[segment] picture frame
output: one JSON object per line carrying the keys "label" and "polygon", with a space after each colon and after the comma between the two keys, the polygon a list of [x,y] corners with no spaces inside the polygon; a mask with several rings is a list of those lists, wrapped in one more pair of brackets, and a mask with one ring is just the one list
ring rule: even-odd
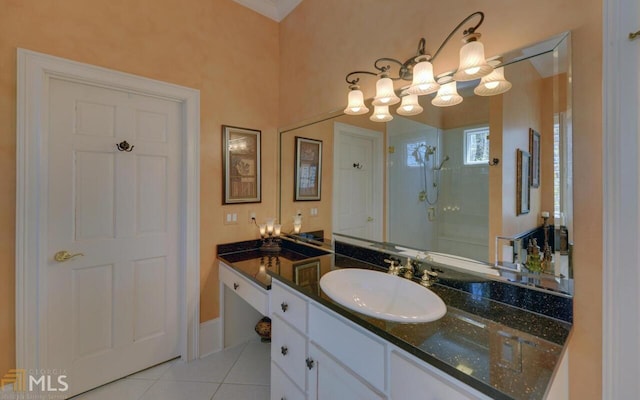
{"label": "picture frame", "polygon": [[319,201],[321,197],[322,161],[322,140],[317,140],[295,136],[295,146],[294,189],[294,201]]}
{"label": "picture frame", "polygon": [[531,156],[530,169],[530,186],[533,188],[538,188],[540,185],[540,142],[541,138],[540,133],[531,128],[529,130],[529,151]]}
{"label": "picture frame", "polygon": [[256,130],[226,125],[222,125],[223,181],[223,204],[256,203],[261,203],[261,130]]}
{"label": "picture frame", "polygon": [[320,260],[314,259],[298,264],[294,264],[294,280],[296,284],[303,288],[308,288],[312,293],[319,294],[320,268]]}
{"label": "picture frame", "polygon": [[530,175],[529,171],[530,167],[530,154],[526,151],[517,148],[517,151],[516,196],[516,215],[528,214],[530,211],[530,183],[529,181]]}

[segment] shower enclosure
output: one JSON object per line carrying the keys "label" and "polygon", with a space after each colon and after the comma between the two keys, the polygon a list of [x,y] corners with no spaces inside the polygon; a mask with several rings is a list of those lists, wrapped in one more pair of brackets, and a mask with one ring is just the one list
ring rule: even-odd
{"label": "shower enclosure", "polygon": [[390,242],[401,243],[410,247],[458,255],[475,259],[488,261],[488,221],[489,209],[488,178],[488,164],[483,161],[482,147],[469,148],[468,132],[482,132],[483,125],[443,130],[404,118],[395,118],[387,124],[388,146],[388,194],[387,237]]}

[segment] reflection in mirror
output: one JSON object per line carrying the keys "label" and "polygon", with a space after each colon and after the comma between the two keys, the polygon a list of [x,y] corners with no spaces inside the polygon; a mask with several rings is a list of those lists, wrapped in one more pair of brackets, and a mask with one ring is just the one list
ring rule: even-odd
{"label": "reflection in mirror", "polygon": [[[361,245],[385,243],[385,250],[394,249],[400,254],[409,249],[452,255],[451,262],[464,258],[483,262],[485,268],[497,268],[502,279],[521,283],[532,282],[555,291],[572,294],[572,273],[569,261],[572,236],[571,126],[570,65],[570,35],[562,34],[547,41],[502,55],[505,77],[514,85],[506,94],[490,97],[474,96],[473,91],[478,81],[458,82],[458,91],[465,99],[458,106],[438,108],[431,105],[431,96],[420,96],[423,114],[409,117],[396,116],[387,123],[372,123],[367,116],[328,115],[319,120],[280,132],[280,219],[285,228],[292,225],[293,216],[302,215],[302,232],[320,231],[327,237],[336,232],[359,240]],[[309,202],[294,201],[294,142],[296,136],[323,141],[322,200]],[[518,150],[530,153],[529,175],[522,182],[528,186],[528,213],[523,214],[517,207],[518,192],[517,161]],[[545,275],[539,279],[528,279],[540,271]],[[533,141],[531,135],[532,130],[541,135]]]}

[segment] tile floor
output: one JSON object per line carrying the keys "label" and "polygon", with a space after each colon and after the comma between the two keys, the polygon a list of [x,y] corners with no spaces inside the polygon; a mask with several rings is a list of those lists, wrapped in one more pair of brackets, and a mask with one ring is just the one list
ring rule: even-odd
{"label": "tile floor", "polygon": [[72,398],[74,400],[218,400],[256,400],[269,399],[270,379],[270,345],[255,340],[245,344],[233,347],[187,364],[177,360],[171,361],[129,376],[120,380]]}

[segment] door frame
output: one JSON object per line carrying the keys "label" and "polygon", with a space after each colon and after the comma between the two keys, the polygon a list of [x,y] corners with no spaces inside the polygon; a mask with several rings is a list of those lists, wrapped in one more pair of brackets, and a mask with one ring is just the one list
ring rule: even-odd
{"label": "door frame", "polygon": [[41,121],[48,113],[48,102],[50,79],[55,78],[161,98],[182,104],[181,193],[179,215],[180,239],[178,259],[179,263],[179,350],[183,360],[190,361],[198,356],[199,313],[200,293],[199,188],[200,94],[197,90],[22,49],[17,49],[17,151],[16,208],[16,368],[34,369],[39,368],[46,353],[46,331],[45,318],[39,311],[44,294],[39,289],[43,283],[43,275],[40,270],[46,267],[49,256],[46,252],[48,184],[47,168],[48,158],[48,126]]}
{"label": "door frame", "polygon": [[[333,179],[334,184],[333,205],[337,204],[337,190],[335,190],[335,183],[337,182],[338,168],[336,168],[336,161],[341,150],[338,138],[342,136],[341,132],[346,132],[353,136],[358,136],[373,140],[373,150],[372,159],[373,165],[372,169],[373,173],[373,202],[372,206],[375,217],[375,224],[374,229],[380,232],[380,242],[384,239],[383,223],[384,219],[383,205],[384,183],[384,178],[383,157],[384,159],[383,146],[384,132],[377,131],[339,122],[334,122],[334,153],[333,162],[334,166]],[[333,228],[337,225],[335,219],[337,214],[333,212],[334,218],[332,222]]]}
{"label": "door frame", "polygon": [[637,378],[640,374],[638,359],[640,355],[640,316],[638,312],[640,305],[640,271],[640,253],[638,246],[640,239],[640,183],[638,177],[640,171],[638,129],[640,122],[637,111],[640,104],[638,71],[640,67],[640,61],[636,53],[640,40],[630,41],[628,35],[640,28],[638,18],[640,6],[636,0],[603,0],[603,127],[603,210],[602,214],[603,224],[603,297],[602,398],[609,399],[633,398],[640,390],[640,383]]}

